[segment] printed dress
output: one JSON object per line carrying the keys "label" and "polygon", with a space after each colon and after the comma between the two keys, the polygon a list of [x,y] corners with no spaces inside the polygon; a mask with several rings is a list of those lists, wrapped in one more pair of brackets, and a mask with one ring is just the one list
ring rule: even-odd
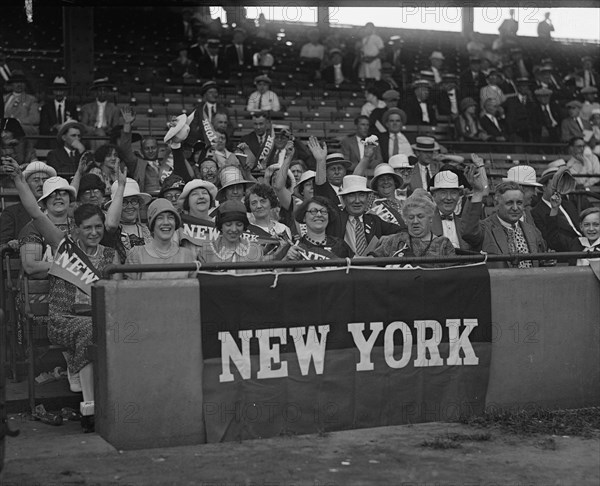
{"label": "printed dress", "polygon": [[[86,353],[87,347],[93,343],[92,316],[75,315],[73,311],[73,304],[91,304],[91,298],[82,292],[74,285],[62,279],[50,275],[49,311],[48,326],[48,337],[52,343],[66,347],[69,351],[67,362],[69,370],[72,374],[78,372],[90,362]],[[99,245],[97,254],[93,256],[87,255],[90,261],[101,275],[105,267],[114,262],[115,250],[110,248]]]}

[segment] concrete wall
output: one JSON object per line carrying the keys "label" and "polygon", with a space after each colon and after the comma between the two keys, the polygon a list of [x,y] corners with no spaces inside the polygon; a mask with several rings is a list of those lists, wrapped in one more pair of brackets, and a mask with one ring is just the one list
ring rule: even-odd
{"label": "concrete wall", "polygon": [[[95,316],[98,347],[96,391],[96,430],[116,448],[127,449],[181,445],[205,442],[202,412],[202,355],[199,319],[199,296],[198,281],[192,279],[173,281],[105,281],[95,286],[93,297],[98,309],[104,309],[104,314]],[[493,336],[491,369],[486,402],[487,408],[540,406],[554,408],[600,405],[600,284],[589,267],[558,267],[515,271],[507,270],[491,270]]]}

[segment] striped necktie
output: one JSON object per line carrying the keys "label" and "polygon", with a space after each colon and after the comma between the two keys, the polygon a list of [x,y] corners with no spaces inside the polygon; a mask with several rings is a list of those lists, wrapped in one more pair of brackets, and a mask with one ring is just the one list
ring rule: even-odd
{"label": "striped necktie", "polygon": [[367,248],[367,244],[366,237],[364,229],[364,226],[359,217],[354,217],[354,225],[356,241],[356,255],[363,256]]}

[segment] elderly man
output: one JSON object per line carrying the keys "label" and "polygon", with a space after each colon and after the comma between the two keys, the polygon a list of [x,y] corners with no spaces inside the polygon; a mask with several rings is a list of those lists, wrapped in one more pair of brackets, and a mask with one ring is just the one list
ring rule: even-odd
{"label": "elderly man", "polygon": [[558,170],[566,165],[565,160],[559,159],[550,163],[543,173],[539,180],[539,184],[543,187],[543,193],[541,199],[531,211],[531,214],[536,227],[538,228],[551,249],[558,251],[569,251],[569,247],[563,244],[566,236],[571,239],[582,236],[579,230],[579,222],[578,211],[574,204],[565,197],[562,198],[556,224],[560,236],[554,238],[551,230],[550,218],[551,204],[551,200],[554,190],[551,184],[552,178]]}
{"label": "elderly man", "polygon": [[438,164],[433,157],[440,149],[439,144],[431,137],[417,137],[416,142],[412,146],[417,157],[417,163],[414,167],[410,177],[410,181],[409,185],[411,194],[417,187],[428,191],[432,186],[432,182],[438,168]]}
{"label": "elderly man", "polygon": [[576,100],[572,100],[567,103],[566,106],[568,112],[568,116],[561,121],[561,142],[569,142],[572,138],[577,137],[584,138],[584,131],[591,131],[591,124],[587,121],[582,119],[580,115],[580,111],[582,107],[582,103]]}
{"label": "elderly man", "polygon": [[585,87],[580,92],[583,98],[582,107],[580,111],[580,115],[582,120],[589,121],[591,117],[593,111],[600,108],[600,104],[597,99],[597,95],[598,91],[596,87]]}
{"label": "elderly man", "polygon": [[464,186],[460,185],[458,176],[452,171],[448,170],[444,170],[437,173],[433,180],[433,185],[429,190],[438,209],[434,213],[432,227],[432,231],[434,235],[447,237],[451,242],[455,249],[466,250],[470,250],[470,245],[463,240],[461,229],[461,219],[455,212],[457,205],[460,200]]}
{"label": "elderly man", "polygon": [[483,114],[480,118],[480,124],[484,131],[490,136],[489,141],[506,141],[507,137],[504,118],[504,113],[496,98],[488,98],[483,105],[484,110]]}
{"label": "elderly man", "polygon": [[[8,244],[15,249],[18,247],[17,240],[21,230],[31,219],[31,218],[20,201],[19,203],[9,206],[0,213],[0,245]],[[38,200],[43,195],[43,184],[48,178],[57,176],[56,170],[42,162],[37,161],[33,161],[23,170],[23,175],[31,191]]]}
{"label": "elderly man", "polygon": [[412,84],[413,94],[408,96],[404,109],[405,108],[407,115],[407,124],[412,125],[436,125],[437,121],[433,104],[430,98],[430,92],[431,86],[430,82],[424,79],[418,79]]}
{"label": "elderly man", "polygon": [[70,121],[63,124],[56,137],[58,146],[47,154],[47,163],[51,166],[59,173],[68,174],[74,174],[78,167],[81,154],[86,150],[81,141],[82,136],[85,131],[85,126],[77,121]]}
{"label": "elderly man", "polygon": [[380,148],[383,162],[387,162],[391,156],[398,154],[404,154],[408,156],[415,156],[409,141],[400,131],[406,122],[406,115],[404,111],[398,108],[389,108],[384,114],[382,120],[388,131],[378,135]]}
{"label": "elderly man", "polygon": [[537,189],[544,186],[536,181],[536,173],[534,168],[526,165],[517,165],[509,169],[507,173],[507,177],[502,180],[506,182],[510,181],[518,183],[523,193],[524,199],[524,212],[522,220],[534,225],[535,222],[531,212]]}
{"label": "elderly man", "polygon": [[[341,140],[341,152],[345,159],[349,160],[351,164],[349,170],[353,171],[360,162],[365,156],[365,140],[368,136],[370,123],[368,118],[362,114],[355,118],[354,123],[356,128],[355,133],[349,135]],[[382,162],[381,149],[377,145],[368,163],[368,167],[373,168],[377,165]]]}
{"label": "elderly man", "polygon": [[4,116],[8,118],[14,118],[19,121],[26,135],[36,135],[39,131],[40,115],[38,102],[35,96],[26,93],[25,90],[27,81],[22,71],[14,70],[9,80],[12,91],[4,96]]}
{"label": "elderly man", "polygon": [[[571,156],[567,162],[567,166],[571,174],[575,175],[580,174],[600,174],[600,162],[597,157],[585,143],[584,139],[580,137],[573,137],[568,144],[569,153]],[[600,177],[578,177],[576,180],[578,185],[584,188],[589,188],[600,182]]]}
{"label": "elderly man", "polygon": [[[485,171],[482,166],[470,176],[470,182],[473,188],[473,195],[471,201],[467,204],[463,213],[463,238],[475,250],[481,250],[489,254],[524,254],[546,252],[546,244],[539,230],[534,226],[522,220],[524,206],[523,193],[519,185],[512,181],[502,183],[497,186],[494,199],[495,205],[495,212],[481,222],[482,204],[483,199],[489,192],[489,185]],[[520,268],[531,268],[538,263],[530,260],[521,260],[516,266]],[[508,262],[504,262],[496,266],[509,267],[514,265]]]}

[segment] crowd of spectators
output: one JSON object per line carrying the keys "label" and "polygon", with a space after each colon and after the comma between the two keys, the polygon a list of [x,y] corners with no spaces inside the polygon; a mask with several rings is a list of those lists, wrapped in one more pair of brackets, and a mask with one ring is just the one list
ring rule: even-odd
{"label": "crowd of spectators", "polygon": [[[232,43],[221,49],[221,41],[207,32],[186,32],[177,60],[170,64],[174,76],[206,78],[197,107],[170,120],[163,139],[165,151],[154,137],[142,137],[135,133],[135,107],[114,105],[109,97],[113,85],[106,76],[93,82],[95,100],[76,109],[69,101],[67,80],[57,76],[52,83],[53,98],[39,109],[38,100],[26,93],[23,73],[9,72],[1,127],[2,177],[12,179],[22,202],[1,212],[1,244],[20,249],[25,270],[36,278],[46,278],[58,243],[67,233],[101,273],[108,263],[175,263],[260,262],[362,258],[399,257],[442,257],[466,254],[522,254],[577,250],[599,253],[600,213],[585,197],[580,215],[569,199],[572,188],[597,189],[599,176],[600,109],[592,60],[585,57],[577,73],[559,73],[549,59],[532,65],[517,43],[515,25],[507,22],[496,50],[497,64],[479,54],[471,57],[466,72],[447,73],[442,51],[432,51],[424,68],[407,86],[396,75],[402,54],[393,41],[389,50],[370,22],[353,46],[333,37],[322,40],[320,30],[312,29],[298,54],[313,77],[341,87],[347,80],[364,82],[366,102],[355,122],[356,130],[342,140],[340,150],[328,150],[326,142],[313,136],[303,142],[280,115],[281,104],[268,75],[258,74],[246,108],[255,128],[236,142],[228,108],[220,103],[218,78],[262,64],[269,52],[252,52],[245,43],[248,35],[241,27],[234,30]],[[474,153],[469,161],[450,153],[433,137],[419,136],[412,144],[401,130],[406,124],[435,125],[440,116],[454,122],[459,140],[522,142],[561,141],[568,145],[569,159],[552,161],[539,178],[527,164],[511,168],[502,183],[492,188],[485,161]],[[55,302],[54,339],[72,350],[67,360],[70,373],[81,375],[85,403],[93,401],[89,364],[81,352],[91,339],[91,317],[65,318],[73,313],[64,300],[78,294],[71,284],[52,276],[51,305]],[[27,136],[38,133],[56,136],[56,141],[45,162],[37,161]],[[498,264],[503,267],[526,268],[547,263],[523,258]],[[123,278],[144,279],[155,275],[129,271]],[[493,210],[486,212],[483,206],[493,188]],[[170,272],[161,278],[185,278],[189,272]],[[94,139],[86,146],[85,136],[110,137],[110,142]],[[70,182],[59,176],[66,173],[75,174]],[[256,271],[231,269],[232,274]],[[432,266],[449,265],[442,259]]]}

